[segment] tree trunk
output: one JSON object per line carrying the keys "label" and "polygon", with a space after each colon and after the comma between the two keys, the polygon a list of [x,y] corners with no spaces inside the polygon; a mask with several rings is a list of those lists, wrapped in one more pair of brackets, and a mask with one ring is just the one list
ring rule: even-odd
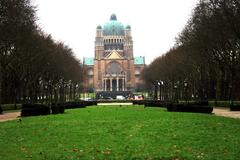
{"label": "tree trunk", "polygon": [[2,65],[0,62],[0,110],[2,110],[2,106],[1,108],[2,104]]}

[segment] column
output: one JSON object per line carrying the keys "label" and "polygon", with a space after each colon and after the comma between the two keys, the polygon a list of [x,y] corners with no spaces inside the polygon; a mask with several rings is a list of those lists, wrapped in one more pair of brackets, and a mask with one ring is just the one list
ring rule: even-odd
{"label": "column", "polygon": [[124,78],[124,91],[128,90],[126,88],[126,78]]}
{"label": "column", "polygon": [[102,79],[102,89],[100,90],[104,91],[104,85],[105,81],[106,80]]}
{"label": "column", "polygon": [[117,89],[115,90],[119,91],[119,78],[118,77],[116,78],[117,84]]}
{"label": "column", "polygon": [[112,80],[114,79],[110,78],[110,91],[112,91]]}
{"label": "column", "polygon": [[124,87],[123,84],[124,86],[123,81],[123,77],[122,79],[122,91],[124,91]]}
{"label": "column", "polygon": [[104,79],[105,84],[104,87],[104,91],[107,91],[107,79]]}

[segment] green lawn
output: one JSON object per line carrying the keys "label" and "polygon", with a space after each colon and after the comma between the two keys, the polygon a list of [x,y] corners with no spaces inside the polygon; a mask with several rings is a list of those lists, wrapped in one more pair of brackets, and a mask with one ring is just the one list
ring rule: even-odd
{"label": "green lawn", "polygon": [[23,118],[21,122],[17,120],[0,123],[0,160],[31,159],[75,159],[144,159],[183,160],[187,159],[191,160],[196,159],[223,160],[238,159],[240,156],[240,120],[209,115],[202,114],[180,113],[171,113],[159,108],[144,108],[140,106],[119,107],[115,106],[111,107],[91,107],[83,109],[67,110],[65,114],[61,115],[41,116],[35,117]]}

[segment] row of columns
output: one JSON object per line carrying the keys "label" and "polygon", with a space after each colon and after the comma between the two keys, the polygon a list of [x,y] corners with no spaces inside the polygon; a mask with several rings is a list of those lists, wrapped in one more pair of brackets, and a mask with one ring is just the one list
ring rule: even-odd
{"label": "row of columns", "polygon": [[116,91],[125,91],[126,89],[126,83],[125,78],[120,78],[116,77],[118,78],[104,78],[103,81],[103,85],[102,83],[103,89],[102,87],[103,91],[114,91],[115,88],[113,88],[113,82],[117,81],[116,82]]}

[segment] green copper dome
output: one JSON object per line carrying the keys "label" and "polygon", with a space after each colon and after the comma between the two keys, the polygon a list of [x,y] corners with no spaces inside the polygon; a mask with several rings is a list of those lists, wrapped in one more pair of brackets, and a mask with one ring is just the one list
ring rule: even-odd
{"label": "green copper dome", "polygon": [[132,26],[128,25],[127,24],[126,29],[130,29],[129,30],[132,28],[130,27]]}
{"label": "green copper dome", "polygon": [[124,35],[124,26],[121,22],[117,21],[117,18],[115,14],[112,14],[110,18],[110,21],[106,22],[103,28],[103,34],[104,36],[119,35]]}
{"label": "green copper dome", "polygon": [[99,25],[98,24],[97,29],[102,29],[102,27],[103,26]]}

